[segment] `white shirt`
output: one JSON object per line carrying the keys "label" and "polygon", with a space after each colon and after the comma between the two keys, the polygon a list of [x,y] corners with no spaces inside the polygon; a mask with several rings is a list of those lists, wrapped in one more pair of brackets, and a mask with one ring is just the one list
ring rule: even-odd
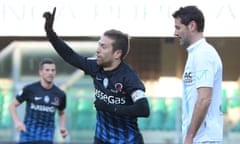
{"label": "white shirt", "polygon": [[220,57],[215,49],[203,38],[187,48],[188,56],[183,75],[183,103],[182,108],[183,112],[182,119],[182,128],[183,140],[184,140],[189,127],[194,109],[195,104],[198,97],[197,88],[202,87],[212,87],[212,100],[205,118],[194,138],[194,142],[215,141],[222,141],[223,135],[223,116],[221,108],[222,100],[221,94],[222,82],[222,63]]}

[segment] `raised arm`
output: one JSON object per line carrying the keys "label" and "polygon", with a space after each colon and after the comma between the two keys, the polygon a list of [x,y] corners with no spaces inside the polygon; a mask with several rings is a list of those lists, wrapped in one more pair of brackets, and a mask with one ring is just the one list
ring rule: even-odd
{"label": "raised arm", "polygon": [[57,35],[53,29],[53,25],[55,17],[56,9],[56,7],[55,6],[52,13],[48,12],[44,12],[43,16],[45,19],[45,23],[44,27],[47,37],[54,48],[59,55],[68,63],[78,68],[82,69],[87,66],[86,61],[86,57],[84,57],[78,54],[74,51],[73,51],[71,47],[60,38]]}

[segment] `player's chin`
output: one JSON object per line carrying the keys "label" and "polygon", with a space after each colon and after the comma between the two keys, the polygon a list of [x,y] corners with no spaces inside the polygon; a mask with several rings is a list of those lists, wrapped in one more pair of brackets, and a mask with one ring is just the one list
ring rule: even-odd
{"label": "player's chin", "polygon": [[179,39],[179,42],[181,46],[185,46],[185,42],[183,40]]}
{"label": "player's chin", "polygon": [[97,64],[101,66],[103,65],[102,61],[98,60],[97,59]]}

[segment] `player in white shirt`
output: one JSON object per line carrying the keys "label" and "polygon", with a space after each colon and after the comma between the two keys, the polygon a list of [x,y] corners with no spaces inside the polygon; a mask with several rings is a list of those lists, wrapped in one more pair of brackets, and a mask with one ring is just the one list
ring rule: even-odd
{"label": "player in white shirt", "polygon": [[174,35],[179,39],[180,45],[185,46],[188,54],[188,56],[183,75],[183,92],[182,107],[183,111],[182,118],[182,126],[183,144],[222,144],[223,138],[223,117],[221,105],[222,105],[221,89],[222,87],[222,73],[223,71],[221,59],[219,55],[213,46],[209,44],[203,36],[204,26],[204,17],[202,12],[195,6],[188,6],[180,8],[172,14],[175,20],[175,31]]}

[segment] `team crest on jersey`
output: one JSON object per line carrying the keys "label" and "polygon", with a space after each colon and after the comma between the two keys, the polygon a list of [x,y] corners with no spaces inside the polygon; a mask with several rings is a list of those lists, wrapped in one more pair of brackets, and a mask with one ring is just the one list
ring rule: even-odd
{"label": "team crest on jersey", "polygon": [[104,78],[103,80],[103,84],[105,88],[107,88],[109,83],[109,82],[108,78]]}
{"label": "team crest on jersey", "polygon": [[123,87],[122,83],[117,83],[114,85],[116,90],[118,91],[116,92],[122,92],[123,88]]}
{"label": "team crest on jersey", "polygon": [[192,78],[192,73],[190,72],[185,72],[184,75],[184,82],[187,83],[192,83],[193,79]]}
{"label": "team crest on jersey", "polygon": [[60,103],[60,101],[58,97],[55,97],[53,102],[51,103],[54,105],[58,106]]}
{"label": "team crest on jersey", "polygon": [[50,99],[48,95],[47,95],[45,96],[44,97],[44,101],[45,103],[49,103]]}

